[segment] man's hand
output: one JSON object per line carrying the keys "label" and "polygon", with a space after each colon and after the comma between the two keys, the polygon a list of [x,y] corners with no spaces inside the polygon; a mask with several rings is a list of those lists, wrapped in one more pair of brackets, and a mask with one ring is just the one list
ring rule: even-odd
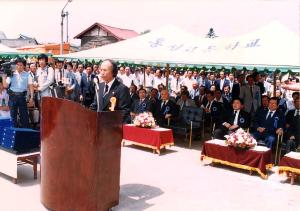
{"label": "man's hand", "polygon": [[283,129],[282,128],[278,128],[276,131],[276,134],[281,136],[283,133]]}
{"label": "man's hand", "polygon": [[165,119],[167,119],[171,117],[173,115],[169,114],[166,114],[165,117]]}
{"label": "man's hand", "polygon": [[131,117],[134,118],[136,114],[132,112],[130,112]]}
{"label": "man's hand", "polygon": [[210,113],[210,109],[208,108],[204,108],[204,109],[206,113]]}
{"label": "man's hand", "polygon": [[28,107],[34,107],[34,102],[33,98],[30,98],[28,103]]}
{"label": "man's hand", "polygon": [[233,130],[239,127],[238,125],[233,125],[229,127],[229,130]]}
{"label": "man's hand", "polygon": [[222,125],[225,125],[223,126],[229,129],[231,126],[229,123],[226,122]]}
{"label": "man's hand", "polygon": [[263,133],[265,130],[265,128],[259,127],[258,126],[257,131],[260,131],[258,132]]}
{"label": "man's hand", "polygon": [[83,97],[84,96],[80,95],[79,100],[82,101],[83,101]]}
{"label": "man's hand", "polygon": [[295,140],[295,136],[292,136],[288,139],[292,140]]}

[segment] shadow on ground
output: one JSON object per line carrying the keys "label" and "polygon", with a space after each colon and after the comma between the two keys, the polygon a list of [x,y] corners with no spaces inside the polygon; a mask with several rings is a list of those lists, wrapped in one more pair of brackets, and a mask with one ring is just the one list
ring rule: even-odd
{"label": "shadow on ground", "polygon": [[159,196],[163,194],[164,192],[159,188],[147,185],[139,184],[126,184],[121,186],[120,195],[120,201],[119,206],[118,206],[112,210],[117,211],[142,211],[154,205],[148,202],[147,201]]}

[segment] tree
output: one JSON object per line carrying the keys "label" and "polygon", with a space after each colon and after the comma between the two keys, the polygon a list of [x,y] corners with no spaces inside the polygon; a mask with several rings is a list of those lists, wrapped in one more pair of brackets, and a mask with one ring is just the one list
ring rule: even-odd
{"label": "tree", "polygon": [[213,28],[210,28],[208,34],[207,33],[206,38],[214,38],[218,37],[215,32]]}

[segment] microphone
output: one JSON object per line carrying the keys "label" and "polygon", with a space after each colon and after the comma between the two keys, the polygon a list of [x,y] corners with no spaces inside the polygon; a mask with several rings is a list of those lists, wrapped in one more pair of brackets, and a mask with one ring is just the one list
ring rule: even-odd
{"label": "microphone", "polygon": [[95,77],[94,77],[93,81],[96,87],[96,90],[99,90],[99,80],[97,76]]}

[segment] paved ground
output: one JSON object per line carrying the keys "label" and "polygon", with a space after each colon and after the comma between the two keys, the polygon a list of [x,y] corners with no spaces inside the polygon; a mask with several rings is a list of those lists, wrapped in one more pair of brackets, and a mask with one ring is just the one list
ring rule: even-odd
{"label": "paved ground", "polygon": [[[192,150],[185,148],[186,144],[178,143],[176,147],[173,147],[161,156],[154,155],[150,150],[131,146],[127,146],[122,149],[122,161],[120,205],[113,209],[117,211],[140,211],[144,210],[163,211],[169,211],[230,210],[291,210],[300,211],[300,206],[299,200],[300,194],[300,183],[299,181],[293,186],[286,182],[285,177],[279,175],[274,171],[270,176],[268,180],[264,180],[254,173],[251,177],[246,171],[220,166],[213,167],[200,162],[200,151],[201,145],[198,141]],[[20,166],[18,172],[20,179],[19,184],[13,184],[10,179],[0,174],[0,211],[40,211],[47,210],[39,203],[39,180],[35,181],[32,180],[32,172],[30,166]]]}

